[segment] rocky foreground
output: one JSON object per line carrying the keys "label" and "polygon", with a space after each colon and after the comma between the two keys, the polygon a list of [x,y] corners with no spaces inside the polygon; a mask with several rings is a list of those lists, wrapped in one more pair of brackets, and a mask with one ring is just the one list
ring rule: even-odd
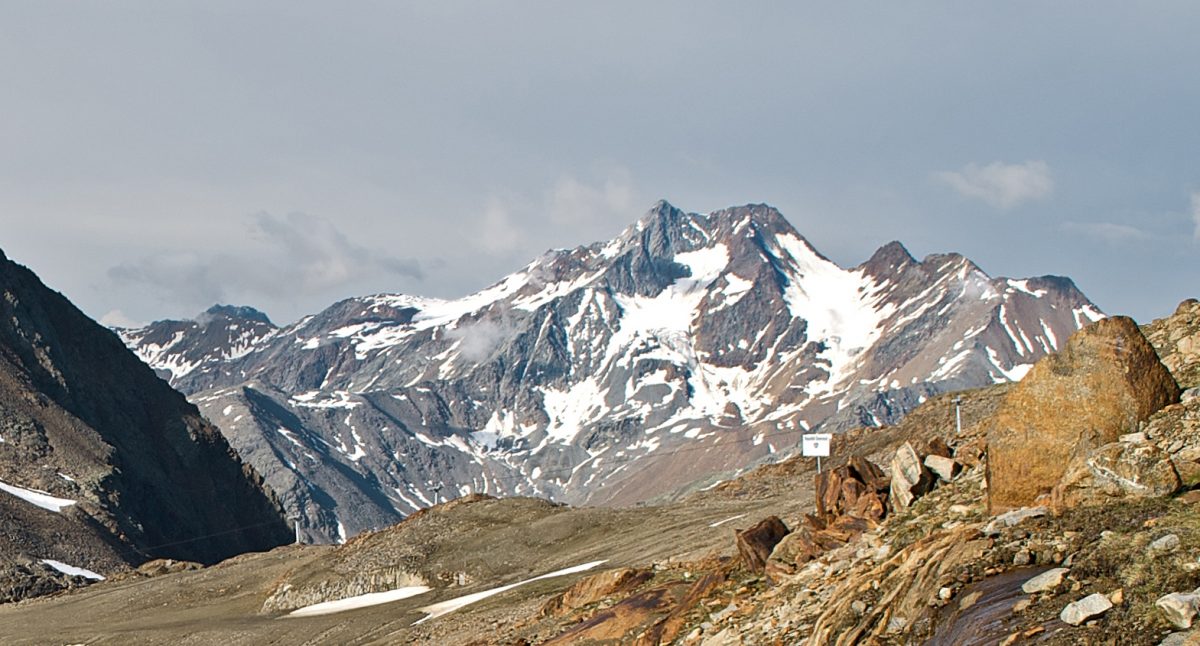
{"label": "rocky foreground", "polygon": [[[1199,303],[1189,300],[1171,317],[1140,328],[1127,319],[1110,318],[1072,336],[1061,353],[1039,362],[1022,382],[932,398],[895,427],[855,430],[836,437],[834,464],[819,475],[802,458],[771,465],[666,506],[621,509],[571,508],[542,501],[472,496],[422,512],[389,529],[363,535],[342,546],[293,547],[242,556],[213,567],[185,571],[176,563],[73,593],[0,607],[0,630],[11,643],[85,643],[510,644],[1182,644],[1200,641],[1192,626],[1200,604],[1200,480]],[[359,595],[427,587],[412,598],[324,615],[290,616],[299,609]],[[466,595],[477,601],[421,622]],[[546,578],[544,574],[602,561],[587,571]],[[961,398],[963,429],[955,431],[955,397]]]}

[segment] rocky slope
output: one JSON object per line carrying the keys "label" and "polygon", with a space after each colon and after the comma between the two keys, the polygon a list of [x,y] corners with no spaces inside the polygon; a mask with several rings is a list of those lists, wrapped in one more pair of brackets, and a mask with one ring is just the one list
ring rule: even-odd
{"label": "rocky slope", "polygon": [[1018,279],[991,278],[968,260],[952,253],[916,260],[898,243],[887,244],[860,266],[845,270],[823,257],[772,207],[754,205],[695,215],[662,202],[613,241],[549,253],[489,288],[454,302],[391,294],[349,299],[285,328],[276,328],[262,315],[249,309],[217,308],[193,322],[166,321],[120,333],[125,342],[200,407],[245,459],[263,473],[291,511],[302,516],[310,540],[342,540],[364,529],[381,527],[434,502],[472,493],[541,495],[574,503],[626,504],[646,500],[708,477],[710,481],[793,450],[805,429],[839,430],[893,423],[933,393],[1016,379],[1081,326],[1102,316],[1067,278]]}
{"label": "rocky slope", "polygon": [[[117,643],[135,633],[142,643],[257,643],[269,638],[290,643],[537,644],[1014,644],[1179,644],[1200,638],[1186,629],[1200,606],[1200,524],[1185,472],[1200,465],[1200,397],[1191,389],[1138,424],[1139,430],[1076,454],[1039,504],[998,514],[989,513],[988,450],[1008,409],[1051,384],[1072,393],[1137,366],[1141,352],[1104,352],[1113,347],[1137,348],[1147,342],[1127,320],[1118,319],[1071,338],[1071,355],[1044,363],[1057,370],[1033,370],[1025,387],[1004,384],[932,397],[895,426],[855,429],[836,436],[829,468],[815,475],[811,459],[789,458],[661,507],[572,508],[543,501],[472,496],[414,514],[397,526],[355,538],[342,547],[308,546],[246,556],[206,570],[109,582],[57,598],[0,608],[0,630],[18,644],[45,641]],[[1130,405],[1131,415],[1156,395],[1148,393]],[[349,605],[313,610],[310,605],[334,601]],[[956,432],[956,401],[961,404],[963,430]],[[1173,331],[1183,318],[1154,323]],[[127,612],[100,625],[116,606]],[[1079,495],[1055,495],[1062,484]]]}
{"label": "rocky slope", "polygon": [[266,549],[289,541],[291,534],[276,500],[263,490],[261,478],[238,458],[219,431],[127,349],[116,335],[87,318],[61,295],[46,288],[31,272],[0,255],[0,490],[0,553],[6,566],[0,581],[0,598],[12,599],[83,582],[88,577],[69,573],[81,567],[97,575],[109,574],[158,556],[209,563],[246,551]]}

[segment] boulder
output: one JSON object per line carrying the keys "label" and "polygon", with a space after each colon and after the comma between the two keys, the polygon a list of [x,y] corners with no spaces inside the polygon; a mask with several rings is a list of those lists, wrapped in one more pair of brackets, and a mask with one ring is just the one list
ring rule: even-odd
{"label": "boulder", "polygon": [[1194,617],[1200,609],[1200,595],[1193,593],[1174,593],[1168,594],[1158,599],[1154,604],[1160,609],[1167,620],[1173,625],[1178,628],[1186,629],[1191,627]]}
{"label": "boulder", "polygon": [[1054,488],[1052,498],[1054,509],[1060,510],[1079,506],[1105,503],[1114,498],[1160,497],[1173,494],[1181,488],[1181,480],[1169,456],[1154,444],[1119,441],[1107,444],[1072,459],[1060,481]]}
{"label": "boulder", "polygon": [[846,465],[815,475],[815,484],[817,516],[821,518],[832,517],[848,514],[877,521],[882,519],[886,511],[885,502],[890,480],[884,471],[864,458],[853,456]]}
{"label": "boulder", "polygon": [[924,465],[911,443],[906,442],[897,449],[891,463],[890,498],[894,509],[901,509],[909,507],[915,499],[925,493],[931,488],[934,481],[932,475]]}
{"label": "boulder", "polygon": [[541,612],[542,616],[558,616],[568,612],[597,602],[614,595],[630,592],[653,576],[651,572],[629,568],[619,568],[601,572],[579,580],[564,592],[549,600],[543,607]]}
{"label": "boulder", "polygon": [[778,516],[770,516],[748,529],[736,533],[736,544],[742,565],[751,572],[761,574],[765,571],[767,561],[776,546],[790,531]]}
{"label": "boulder", "polygon": [[1033,577],[1025,582],[1022,586],[1022,591],[1027,594],[1033,594],[1051,591],[1058,588],[1062,583],[1066,574],[1069,572],[1069,568],[1053,568]]}
{"label": "boulder", "polygon": [[989,507],[992,512],[1035,504],[1058,484],[1073,456],[1117,440],[1123,434],[1137,432],[1139,425],[1160,409],[1179,400],[1180,389],[1134,321],[1126,317],[1112,317],[1100,321],[1074,334],[1059,353],[1040,359],[1025,377],[1010,389],[987,424],[987,478]]}
{"label": "boulder", "polygon": [[1181,542],[1177,534],[1167,534],[1155,540],[1148,545],[1146,550],[1147,556],[1157,556],[1171,553],[1177,550],[1181,546]]}
{"label": "boulder", "polygon": [[962,468],[960,464],[952,458],[933,454],[925,456],[923,463],[929,470],[941,480],[946,482],[950,482],[961,472]]}
{"label": "boulder", "polygon": [[1099,593],[1095,593],[1067,605],[1060,614],[1060,620],[1076,627],[1091,618],[1099,616],[1111,609],[1113,605],[1106,595]]}
{"label": "boulder", "polygon": [[1191,631],[1179,632],[1172,633],[1159,642],[1158,646],[1200,646],[1200,632]]}
{"label": "boulder", "polygon": [[1028,519],[1047,516],[1048,511],[1047,507],[1042,506],[1029,507],[1011,510],[998,515],[981,530],[984,535],[991,536],[998,536],[1004,528],[1013,527]]}

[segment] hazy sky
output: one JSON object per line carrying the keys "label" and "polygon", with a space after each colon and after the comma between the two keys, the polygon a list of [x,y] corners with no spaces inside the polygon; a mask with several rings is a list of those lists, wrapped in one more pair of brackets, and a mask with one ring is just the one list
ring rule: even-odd
{"label": "hazy sky", "polygon": [[349,296],[385,291],[454,297],[490,284],[549,248],[574,246],[614,236],[662,197],[691,212],[760,201],[777,206],[818,249],[844,266],[857,265],[888,240],[899,239],[916,255],[958,250],[994,276],[1068,275],[1106,312],[1157,318],[1200,290],[1200,2],[1054,2],[560,2],[9,2],[0,0],[0,247],[95,317],[114,322],[192,316],[216,301],[254,305],[284,323]]}

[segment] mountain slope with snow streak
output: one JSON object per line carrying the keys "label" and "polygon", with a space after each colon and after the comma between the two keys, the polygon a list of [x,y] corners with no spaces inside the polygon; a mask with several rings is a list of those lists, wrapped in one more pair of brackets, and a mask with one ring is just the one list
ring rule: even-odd
{"label": "mountain slope with snow streak", "polygon": [[[933,393],[1015,379],[1078,328],[1103,315],[1065,278],[993,279],[964,257],[952,253],[916,260],[898,243],[889,243],[858,267],[844,269],[820,254],[771,206],[751,205],[704,214],[686,213],[662,201],[613,241],[549,252],[491,287],[456,301],[387,294],[348,299],[285,328],[265,328],[242,347],[217,334],[220,343],[195,343],[202,328],[172,323],[121,332],[133,349],[192,398],[303,520],[312,539],[331,540],[389,523],[431,503],[472,492],[541,495],[576,503],[630,503],[792,451],[805,429],[832,430],[892,423]],[[232,316],[221,329],[252,324]]]}

